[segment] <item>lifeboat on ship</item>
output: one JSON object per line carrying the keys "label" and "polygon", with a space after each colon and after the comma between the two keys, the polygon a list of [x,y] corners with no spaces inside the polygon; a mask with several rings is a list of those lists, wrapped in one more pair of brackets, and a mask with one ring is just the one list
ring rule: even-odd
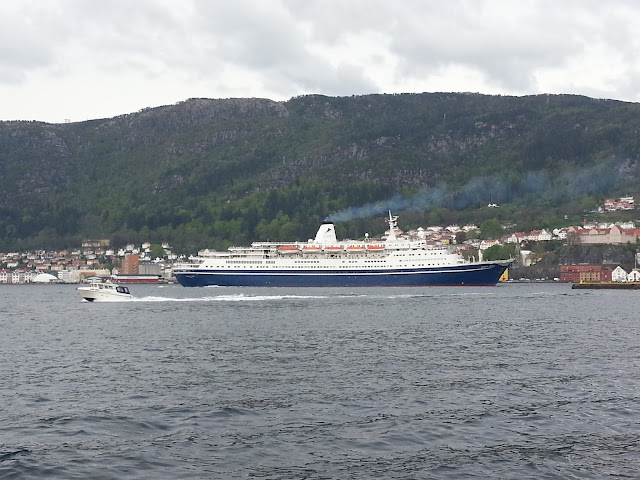
{"label": "lifeboat on ship", "polygon": [[327,253],[339,253],[344,251],[344,246],[334,245],[332,246],[326,246],[324,247],[324,251]]}
{"label": "lifeboat on ship", "polygon": [[303,253],[310,253],[308,254],[321,253],[323,249],[319,246],[313,245],[306,245],[301,248]]}
{"label": "lifeboat on ship", "polygon": [[367,250],[370,251],[383,251],[385,247],[384,245],[380,245],[376,244],[377,245],[367,245]]}
{"label": "lifeboat on ship", "polygon": [[345,249],[350,253],[360,253],[365,251],[365,246],[363,245],[350,245]]}
{"label": "lifeboat on ship", "polygon": [[284,245],[279,247],[278,248],[278,252],[285,255],[294,254],[299,252],[299,248],[297,246],[291,245]]}

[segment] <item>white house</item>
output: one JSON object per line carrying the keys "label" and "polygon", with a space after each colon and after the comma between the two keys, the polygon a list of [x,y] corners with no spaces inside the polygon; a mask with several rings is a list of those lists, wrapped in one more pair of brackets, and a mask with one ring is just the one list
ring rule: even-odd
{"label": "white house", "polygon": [[532,230],[527,236],[527,240],[532,241],[538,241],[538,237],[541,231],[539,230]]}
{"label": "white house", "polygon": [[628,221],[626,222],[620,222],[616,223],[618,226],[624,230],[628,230],[637,228],[636,227],[635,224],[636,223],[632,221]]}
{"label": "white house", "polygon": [[32,272],[20,269],[12,270],[12,278],[11,283],[17,284],[20,283],[27,283],[31,282],[32,276]]}
{"label": "white house", "polygon": [[0,283],[5,283],[3,284],[9,283],[9,278],[11,278],[11,270],[7,269],[0,269]]}
{"label": "white house", "polygon": [[640,280],[640,271],[636,268],[635,268],[628,274],[627,281],[630,282],[639,282]]}
{"label": "white house", "polygon": [[538,237],[538,241],[549,241],[551,240],[553,236],[551,232],[546,229],[542,229],[539,234]]}
{"label": "white house", "polygon": [[567,237],[567,229],[565,228],[561,228],[563,229],[554,229],[553,231],[553,235],[557,238],[561,240],[565,240]]}
{"label": "white house", "polygon": [[531,231],[527,237],[528,240],[535,241],[548,241],[552,239],[552,233],[545,229],[541,229],[543,230],[535,230]]}
{"label": "white house", "polygon": [[617,266],[612,272],[612,282],[627,282],[628,280],[628,275],[626,271],[620,266]]}
{"label": "white house", "polygon": [[523,242],[527,240],[527,236],[526,234],[521,232],[517,232],[507,236],[506,240],[504,241],[507,243],[519,243]]}
{"label": "white house", "polygon": [[499,245],[500,244],[499,240],[482,240],[479,246],[479,250],[483,251],[495,245]]}

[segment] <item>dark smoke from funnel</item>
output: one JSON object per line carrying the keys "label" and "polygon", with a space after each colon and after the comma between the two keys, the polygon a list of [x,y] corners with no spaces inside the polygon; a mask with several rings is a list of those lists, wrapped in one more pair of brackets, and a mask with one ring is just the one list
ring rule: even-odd
{"label": "dark smoke from funnel", "polygon": [[340,222],[386,215],[390,209],[392,212],[408,209],[416,209],[425,210],[442,207],[455,210],[460,210],[475,205],[487,204],[490,200],[497,203],[509,203],[531,195],[544,196],[551,201],[559,202],[578,198],[584,195],[601,194],[613,189],[621,179],[616,166],[611,161],[588,169],[576,169],[553,178],[545,171],[529,171],[515,179],[508,174],[479,177],[475,178],[459,189],[453,190],[444,183],[434,187],[423,187],[415,194],[411,196],[396,195],[387,200],[369,203],[358,207],[350,207],[330,215],[324,220],[330,222]]}

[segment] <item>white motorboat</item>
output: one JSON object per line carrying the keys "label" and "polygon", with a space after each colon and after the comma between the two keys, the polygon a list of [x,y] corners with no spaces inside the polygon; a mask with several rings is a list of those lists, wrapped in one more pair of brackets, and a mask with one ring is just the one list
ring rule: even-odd
{"label": "white motorboat", "polygon": [[90,302],[97,301],[101,302],[112,301],[122,301],[131,300],[132,296],[128,288],[128,287],[109,282],[92,281],[89,286],[78,287],[78,290],[84,299]]}

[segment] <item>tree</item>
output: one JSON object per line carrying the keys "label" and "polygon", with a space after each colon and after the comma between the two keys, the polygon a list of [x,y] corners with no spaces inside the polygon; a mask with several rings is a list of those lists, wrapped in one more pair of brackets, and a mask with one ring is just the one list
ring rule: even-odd
{"label": "tree", "polygon": [[597,200],[593,197],[589,196],[582,198],[581,205],[582,211],[589,212],[597,209],[598,204]]}
{"label": "tree", "polygon": [[567,235],[566,242],[567,246],[572,246],[576,245],[580,243],[580,239],[578,233],[574,231],[571,231],[567,233]]}
{"label": "tree", "polygon": [[503,233],[502,224],[496,219],[488,219],[481,223],[480,228],[480,234],[481,238],[486,239],[497,239],[501,237]]}
{"label": "tree", "polygon": [[164,258],[165,254],[164,249],[160,244],[152,244],[151,247],[151,257],[155,259],[156,258]]}
{"label": "tree", "polygon": [[505,245],[496,245],[492,246],[485,250],[483,257],[484,260],[492,261],[493,260],[504,260],[514,258],[515,254],[515,244],[509,244]]}

